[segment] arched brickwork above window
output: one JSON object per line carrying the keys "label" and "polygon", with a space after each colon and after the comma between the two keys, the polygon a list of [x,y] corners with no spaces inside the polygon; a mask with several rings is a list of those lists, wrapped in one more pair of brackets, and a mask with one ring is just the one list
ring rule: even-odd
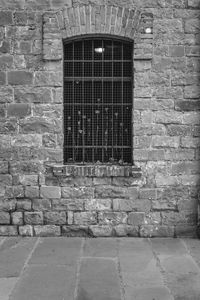
{"label": "arched brickwork above window", "polygon": [[144,35],[143,38],[150,37],[150,34],[145,32],[145,28],[151,28],[151,33],[153,28],[153,18],[151,13],[142,13],[139,9],[135,8],[130,9],[121,7],[106,5],[77,5],[79,6],[65,8],[59,11],[51,13],[45,13],[43,16],[43,58],[46,60],[58,60],[62,59],[62,40],[73,37],[89,34],[108,34],[113,36],[131,38],[129,39],[134,39],[137,34]]}

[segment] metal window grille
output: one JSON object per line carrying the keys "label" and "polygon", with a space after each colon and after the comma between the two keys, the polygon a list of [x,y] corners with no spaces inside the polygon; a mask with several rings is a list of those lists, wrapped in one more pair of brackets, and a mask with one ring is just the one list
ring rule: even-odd
{"label": "metal window grille", "polygon": [[101,38],[92,38],[69,42],[64,44],[64,159],[65,163],[117,163],[121,164],[128,163],[132,163],[132,79],[133,75],[132,60],[132,56],[133,46],[131,42]]}

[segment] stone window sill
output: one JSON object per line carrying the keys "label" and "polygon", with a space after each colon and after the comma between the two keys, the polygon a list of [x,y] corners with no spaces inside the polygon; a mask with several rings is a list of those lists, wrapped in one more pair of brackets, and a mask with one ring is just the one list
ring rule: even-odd
{"label": "stone window sill", "polygon": [[134,165],[121,166],[117,165],[67,165],[55,164],[51,164],[47,167],[51,167],[54,175],[57,176],[66,176],[73,177],[77,176],[82,177],[129,177],[140,178],[142,174],[141,172],[141,168],[137,167]]}

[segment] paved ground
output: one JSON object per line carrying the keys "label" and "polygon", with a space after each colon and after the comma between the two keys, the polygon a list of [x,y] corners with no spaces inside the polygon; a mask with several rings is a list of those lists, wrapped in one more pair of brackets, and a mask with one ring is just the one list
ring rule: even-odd
{"label": "paved ground", "polygon": [[73,238],[13,238],[0,238],[0,300],[115,300],[200,300],[200,240],[188,239],[152,239],[130,238],[101,238],[95,239]]}

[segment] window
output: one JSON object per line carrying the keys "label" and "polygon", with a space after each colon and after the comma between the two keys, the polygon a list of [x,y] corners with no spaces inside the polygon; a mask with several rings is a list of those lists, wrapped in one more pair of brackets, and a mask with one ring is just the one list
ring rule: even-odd
{"label": "window", "polygon": [[76,40],[64,44],[64,163],[102,163],[123,164],[132,163],[132,79],[133,75],[132,66],[132,56],[133,46],[131,42],[122,40],[116,40],[105,38],[95,37],[95,38]]}

